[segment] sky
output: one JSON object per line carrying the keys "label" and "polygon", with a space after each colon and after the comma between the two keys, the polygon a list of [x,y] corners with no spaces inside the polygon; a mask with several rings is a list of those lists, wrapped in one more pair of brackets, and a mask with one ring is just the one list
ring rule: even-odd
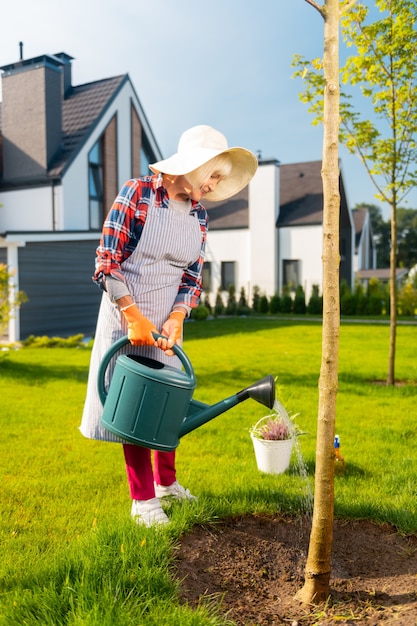
{"label": "sky", "polygon": [[[23,42],[23,57],[27,59],[43,54],[66,53],[74,57],[72,64],[73,86],[122,74],[129,75],[163,155],[167,157],[176,151],[179,138],[184,130],[198,124],[209,124],[224,133],[230,146],[243,146],[266,158],[273,157],[283,164],[320,160],[322,156],[322,126],[312,126],[312,116],[298,98],[303,86],[301,80],[293,78],[292,58],[296,53],[310,59],[323,56],[323,20],[317,11],[303,0],[142,0],[20,0],[4,4],[1,11],[0,66],[19,61],[19,42]],[[375,188],[359,159],[341,146],[339,154],[348,203],[351,208],[360,203],[377,204],[386,220],[389,215],[388,207],[375,198]],[[404,205],[417,209],[417,193]]]}

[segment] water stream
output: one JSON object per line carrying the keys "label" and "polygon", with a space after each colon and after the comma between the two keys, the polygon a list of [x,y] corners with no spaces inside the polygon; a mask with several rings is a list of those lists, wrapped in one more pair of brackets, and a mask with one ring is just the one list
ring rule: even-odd
{"label": "water stream", "polygon": [[302,511],[308,513],[312,513],[314,500],[312,481],[308,474],[308,469],[302,454],[300,444],[297,426],[295,424],[288,414],[284,406],[275,398],[273,409],[273,412],[279,415],[286,425],[293,439],[293,444],[292,467],[295,473],[303,479],[302,482],[304,488],[304,492],[302,502]]}

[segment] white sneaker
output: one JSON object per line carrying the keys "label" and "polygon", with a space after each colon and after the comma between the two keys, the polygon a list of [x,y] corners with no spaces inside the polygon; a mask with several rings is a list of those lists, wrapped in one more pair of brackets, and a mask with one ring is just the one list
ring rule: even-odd
{"label": "white sneaker", "polygon": [[148,527],[156,525],[165,524],[169,523],[170,520],[163,510],[159,498],[156,497],[148,500],[133,500],[132,503],[131,515],[138,524],[142,524]]}
{"label": "white sneaker", "polygon": [[185,500],[196,501],[198,498],[191,494],[190,491],[179,484],[177,480],[169,486],[164,486],[154,483],[156,498],[171,497],[180,500]]}

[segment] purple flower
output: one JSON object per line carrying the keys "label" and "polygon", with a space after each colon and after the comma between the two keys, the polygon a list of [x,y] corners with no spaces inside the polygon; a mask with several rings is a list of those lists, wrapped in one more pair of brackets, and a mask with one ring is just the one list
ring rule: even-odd
{"label": "purple flower", "polygon": [[260,433],[263,439],[268,440],[284,440],[290,438],[290,434],[288,426],[282,421],[278,421],[273,419],[269,419],[267,423],[261,428]]}

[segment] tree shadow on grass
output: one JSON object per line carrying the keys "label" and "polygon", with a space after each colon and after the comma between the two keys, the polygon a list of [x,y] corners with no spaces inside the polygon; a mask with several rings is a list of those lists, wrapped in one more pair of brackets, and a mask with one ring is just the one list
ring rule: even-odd
{"label": "tree shadow on grass", "polygon": [[235,393],[268,375],[277,376],[278,385],[297,384],[299,387],[317,388],[317,377],[309,374],[301,375],[295,375],[288,373],[280,373],[272,372],[267,369],[262,370],[254,368],[249,365],[241,369],[225,370],[216,369],[215,371],[211,372],[195,369],[198,385],[197,389],[211,388],[215,385],[219,385],[219,381],[227,387],[230,387],[230,394]]}
{"label": "tree shadow on grass", "polygon": [[84,366],[77,366],[70,364],[58,363],[54,365],[42,365],[35,363],[16,363],[6,359],[1,365],[0,370],[0,374],[2,379],[10,378],[14,382],[18,382],[30,385],[40,385],[45,384],[53,380],[75,380],[81,382],[87,381],[88,371],[88,365]]}
{"label": "tree shadow on grass", "polygon": [[322,322],[319,319],[311,318],[305,320],[301,319],[296,319],[292,320],[285,317],[274,316],[266,317],[235,317],[231,316],[196,322],[192,319],[186,323],[185,333],[186,341],[191,341],[195,339],[204,339],[214,337],[219,337],[239,333],[246,333],[250,334],[259,331],[266,330],[270,330],[281,327],[298,326],[312,322]]}

